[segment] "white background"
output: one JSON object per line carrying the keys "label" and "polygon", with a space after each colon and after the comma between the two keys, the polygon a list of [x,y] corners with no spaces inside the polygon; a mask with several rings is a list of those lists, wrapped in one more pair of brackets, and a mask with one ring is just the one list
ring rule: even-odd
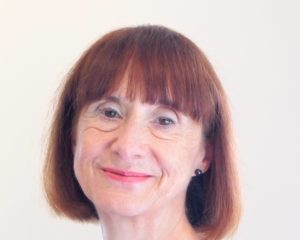
{"label": "white background", "polygon": [[233,114],[242,180],[244,203],[244,213],[240,227],[233,240],[265,240],[300,239],[299,227],[300,205],[300,145],[300,108],[299,85],[300,77],[300,9],[298,0],[250,0],[162,1],[155,0],[149,1],[111,1],[65,0],[33,1],[0,0],[0,145],[1,149],[0,168],[0,239],[48,240],[59,239],[101,239],[99,225],[80,224],[56,217],[49,211],[41,192],[41,169],[43,160],[42,147],[44,142],[54,97],[57,87],[75,61],[86,48],[104,33],[123,26],[152,23],[164,25],[185,34],[200,46],[211,60],[229,95]]}

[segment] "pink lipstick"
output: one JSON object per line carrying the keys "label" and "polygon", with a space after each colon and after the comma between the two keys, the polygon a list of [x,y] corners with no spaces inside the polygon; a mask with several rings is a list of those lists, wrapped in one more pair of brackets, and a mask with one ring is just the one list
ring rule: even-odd
{"label": "pink lipstick", "polygon": [[150,175],[143,173],[130,171],[126,171],[117,169],[109,168],[102,168],[102,169],[106,176],[107,176],[115,180],[122,182],[133,183],[137,182],[141,182],[145,181],[151,177]]}

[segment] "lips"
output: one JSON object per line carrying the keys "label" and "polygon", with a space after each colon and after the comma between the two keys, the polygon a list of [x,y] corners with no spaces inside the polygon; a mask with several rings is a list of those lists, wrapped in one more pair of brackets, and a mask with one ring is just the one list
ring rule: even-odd
{"label": "lips", "polygon": [[127,171],[117,169],[109,168],[102,168],[102,170],[105,174],[105,175],[114,180],[122,182],[134,183],[135,182],[141,182],[145,181],[151,177],[151,175],[139,172]]}

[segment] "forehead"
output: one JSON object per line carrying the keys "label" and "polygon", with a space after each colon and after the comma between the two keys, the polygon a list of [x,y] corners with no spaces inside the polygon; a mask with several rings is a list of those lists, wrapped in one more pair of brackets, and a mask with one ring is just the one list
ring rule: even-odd
{"label": "forehead", "polygon": [[118,84],[114,84],[105,92],[101,98],[110,98],[110,100],[119,101],[121,100],[131,102],[138,101],[144,103],[155,105],[161,105],[168,106],[178,111],[180,111],[179,107],[172,95],[170,90],[167,88],[170,87],[166,85],[164,91],[155,91],[155,87],[154,89],[148,86],[144,80],[133,78],[133,76],[129,77],[130,73],[126,72],[123,77],[118,80]]}
{"label": "forehead", "polygon": [[143,41],[139,44],[135,44],[133,47],[126,41],[121,45],[111,44],[112,46],[106,48],[99,46],[99,50],[92,49],[91,53],[87,55],[87,60],[83,61],[78,78],[79,83],[76,87],[77,113],[86,105],[101,98],[117,93],[124,96],[131,101],[138,98],[143,102],[153,104],[163,104],[171,107],[190,116],[194,119],[200,120],[200,116],[207,99],[205,86],[202,82],[205,77],[200,76],[198,71],[200,66],[197,60],[197,52],[178,44],[182,47],[177,46],[174,41],[163,41],[158,39],[156,43]]}

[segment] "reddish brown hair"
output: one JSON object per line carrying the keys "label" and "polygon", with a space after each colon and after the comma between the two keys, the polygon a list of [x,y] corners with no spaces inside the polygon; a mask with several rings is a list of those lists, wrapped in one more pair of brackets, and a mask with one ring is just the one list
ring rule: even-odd
{"label": "reddish brown hair", "polygon": [[119,88],[124,75],[128,74],[127,91],[127,96],[133,100],[138,93],[145,102],[154,103],[158,102],[170,104],[179,111],[186,113],[192,118],[201,122],[204,126],[206,141],[212,149],[212,157],[210,167],[200,181],[192,179],[188,188],[186,200],[186,214],[192,226],[204,232],[209,239],[220,239],[232,231],[237,225],[240,214],[240,203],[238,183],[232,150],[232,144],[229,112],[224,91],[210,63],[198,47],[183,35],[161,26],[142,26],[120,29],[107,34],[95,43],[83,54],[67,78],[59,98],[52,125],[44,170],[44,182],[47,198],[51,206],[56,212],[77,220],[94,220],[99,218],[93,205],[83,193],[75,177],[73,169],[73,162],[72,141],[78,116],[83,107],[90,103]]}

